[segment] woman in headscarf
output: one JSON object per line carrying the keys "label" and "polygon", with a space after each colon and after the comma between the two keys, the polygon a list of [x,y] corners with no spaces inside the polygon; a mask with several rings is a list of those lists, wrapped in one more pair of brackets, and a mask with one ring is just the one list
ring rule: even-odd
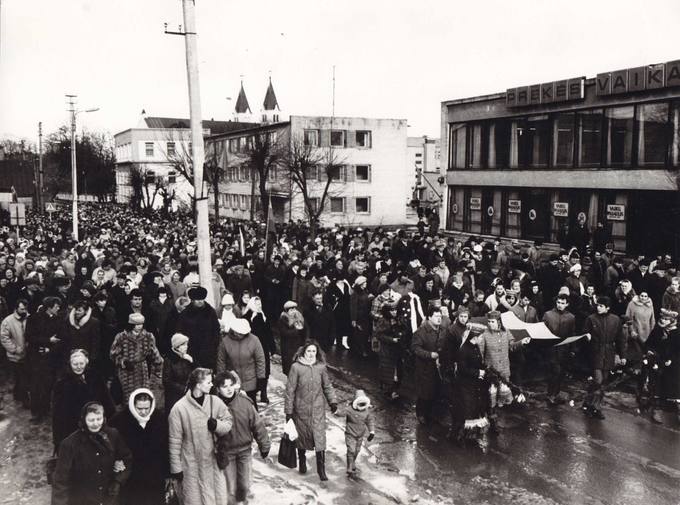
{"label": "woman in headscarf", "polygon": [[299,348],[306,340],[309,332],[303,316],[298,309],[296,303],[292,301],[287,301],[284,305],[284,310],[281,314],[276,326],[276,330],[279,338],[279,347],[281,351],[282,367],[283,373],[287,375],[294,360],[294,355]]}
{"label": "woman in headscarf", "polygon": [[167,417],[174,405],[186,393],[187,382],[192,371],[196,366],[192,357],[187,353],[189,338],[181,333],[175,333],[171,339],[171,349],[164,357],[163,365],[162,380],[164,391],[164,406]]}
{"label": "woman in headscarf", "polygon": [[250,322],[251,332],[259,339],[263,349],[265,357],[265,377],[258,386],[260,394],[260,401],[264,403],[269,403],[267,392],[267,386],[271,368],[271,355],[276,353],[276,346],[273,337],[270,325],[264,313],[261,298],[256,296],[249,299],[248,303],[242,317]]}

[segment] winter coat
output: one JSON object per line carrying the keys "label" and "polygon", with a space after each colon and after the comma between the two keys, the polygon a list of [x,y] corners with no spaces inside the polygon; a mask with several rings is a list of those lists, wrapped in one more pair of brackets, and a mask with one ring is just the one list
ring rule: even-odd
{"label": "winter coat", "polygon": [[375,433],[375,422],[373,414],[368,409],[358,410],[350,406],[345,413],[346,422],[345,431],[345,436],[353,438],[362,438],[368,433]]}
{"label": "winter coat", "polygon": [[99,356],[98,354],[101,347],[100,322],[92,316],[92,310],[90,307],[80,321],[75,321],[75,308],[69,312],[66,323],[61,328],[63,333],[59,336],[64,356],[68,356],[73,349],[83,349],[87,351],[89,355],[90,362],[96,362]]}
{"label": "winter coat", "polygon": [[521,321],[528,323],[538,323],[538,315],[536,309],[530,305],[525,308],[520,307],[520,305],[516,304],[508,310],[511,312]]}
{"label": "winter coat", "polygon": [[257,442],[260,453],[268,453],[271,447],[271,442],[263,420],[258,414],[251,399],[243,392],[238,392],[230,399],[218,396],[227,406],[232,418],[232,429],[225,435],[218,438],[217,445],[217,453],[228,455],[246,451],[250,452],[253,440]]}
{"label": "winter coat", "polygon": [[326,352],[330,349],[336,336],[336,319],[333,313],[329,308],[324,306],[320,307],[313,305],[304,314],[306,324],[309,330],[310,337],[318,342]]}
{"label": "winter coat", "polygon": [[175,351],[170,351],[164,356],[162,378],[164,394],[165,409],[167,416],[176,402],[183,397],[186,392],[188,378],[196,365],[180,356]]}
{"label": "winter coat", "polygon": [[[117,498],[109,496],[108,491],[112,483],[124,484],[129,476],[132,463],[132,454],[116,429],[104,425],[97,434],[88,433],[87,428],[75,431],[61,443],[56,467],[53,476],[51,505],[113,505],[118,502]],[[126,467],[125,471],[114,474],[114,462],[118,460],[122,460]]]}
{"label": "winter coat", "polygon": [[192,304],[185,308],[185,310],[179,314],[176,331],[189,337],[189,341],[188,354],[192,356],[197,366],[214,369],[216,362],[216,353],[220,340],[220,325],[215,310],[207,303],[200,308]]}
{"label": "winter coat", "polygon": [[[215,455],[215,438],[226,435],[232,428],[232,417],[224,403],[218,397],[211,395],[204,395],[202,406],[193,398],[191,391],[187,391],[184,397],[175,404],[171,411],[169,419],[169,450],[170,472],[175,473],[183,472],[182,488],[185,505],[227,505],[227,491],[225,473],[218,467]],[[207,428],[207,422],[210,417],[217,419],[217,428],[213,435]]]}
{"label": "winter coat", "polygon": [[326,450],[326,402],[332,405],[337,403],[334,390],[329,377],[325,362],[320,361],[317,356],[317,361],[311,365],[303,363],[299,358],[291,366],[286,387],[285,398],[285,415],[291,415],[299,435],[296,444],[299,449],[321,451]]}
{"label": "winter coat", "polygon": [[110,421],[110,426],[116,428],[131,451],[133,464],[131,470],[130,477],[121,490],[121,502],[125,504],[145,504],[154,505],[163,503],[165,488],[165,479],[169,477],[168,444],[168,424],[166,416],[161,412],[155,409],[155,399],[152,403],[152,413],[143,428],[136,416],[136,412],[131,412],[134,408],[134,396],[138,389],[130,398],[127,409],[116,414]]}
{"label": "winter coat", "polygon": [[[675,325],[666,328],[662,328],[657,325],[652,331],[647,342],[648,348],[658,354],[660,359],[658,361],[661,373],[659,388],[659,394],[663,399],[680,401],[680,331]],[[664,365],[669,359],[671,362],[670,366]]]}
{"label": "winter coat", "polygon": [[479,371],[485,369],[481,352],[478,346],[473,344],[468,340],[460,346],[457,355],[457,368],[455,385],[456,397],[456,403],[464,420],[471,420],[483,417],[486,413],[488,402],[487,398],[488,394],[488,388],[485,381],[479,378]]}
{"label": "winter coat", "polygon": [[[572,313],[566,310],[561,312],[556,309],[552,309],[544,314],[542,321],[545,323],[547,328],[556,336],[562,339],[574,336],[576,325],[576,318]],[[560,363],[565,356],[567,350],[567,345],[557,347],[553,346],[548,353],[550,363]]]}
{"label": "winter coat", "polygon": [[[405,331],[396,319],[383,317],[375,322],[374,336],[380,341],[379,360],[379,375],[381,384],[388,385],[392,385],[395,381],[395,370],[400,369],[404,343],[402,339]],[[401,378],[397,375],[397,382]]]}
{"label": "winter coat", "polygon": [[637,295],[628,305],[626,312],[626,316],[632,323],[632,336],[642,343],[646,341],[655,324],[654,308],[651,299],[643,303]]}
{"label": "winter coat", "polygon": [[241,380],[241,387],[245,392],[255,391],[257,388],[257,380],[265,378],[265,360],[263,348],[258,338],[251,333],[245,335],[241,335],[231,331],[222,340],[217,350],[216,372],[219,373],[229,370],[234,370],[238,375]]}
{"label": "winter coat", "polygon": [[615,353],[622,357],[625,356],[625,338],[623,334],[621,319],[613,314],[609,313],[603,315],[597,314],[593,314],[588,317],[585,322],[583,331],[591,334],[591,339],[589,344],[591,365],[592,369],[599,369],[605,371],[613,369],[615,362]]}
{"label": "winter coat", "polygon": [[27,352],[25,336],[26,322],[27,318],[21,318],[15,312],[5,317],[0,325],[0,342],[5,349],[8,361],[16,363],[24,361]]}
{"label": "winter coat", "polygon": [[494,331],[487,329],[482,333],[479,344],[481,354],[487,368],[495,370],[505,381],[509,381],[510,377],[510,366],[509,353],[521,347],[521,342],[514,340],[510,332],[504,330]]}
{"label": "winter coat", "polygon": [[416,358],[415,369],[415,380],[418,391],[418,399],[431,400],[434,396],[435,387],[439,379],[438,373],[438,364],[436,358],[432,358],[431,353],[441,353],[444,344],[445,336],[445,329],[441,325],[435,328],[429,321],[425,321],[413,335],[411,349]]}
{"label": "winter coat", "polygon": [[96,401],[103,404],[107,419],[115,413],[115,407],[106,384],[97,372],[86,369],[83,375],[79,376],[69,371],[55,383],[52,394],[52,430],[54,447],[58,448],[60,443],[69,435],[78,429],[78,423],[81,410],[86,403]]}
{"label": "winter coat", "polygon": [[[30,315],[26,321],[26,326],[25,337],[27,349],[27,355],[28,361],[31,366],[41,364],[48,364],[56,367],[59,363],[55,356],[58,349],[58,344],[50,342],[50,337],[58,335],[59,330],[59,326],[62,322],[58,316],[49,316],[45,310],[40,310],[34,314]],[[0,328],[0,335],[3,333]]]}
{"label": "winter coat", "polygon": [[150,375],[153,374],[160,378],[163,361],[155,344],[154,335],[142,329],[139,335],[134,335],[131,330],[122,332],[115,336],[110,353],[126,400],[135,389],[142,387],[150,388]]}
{"label": "winter coat", "polygon": [[316,289],[309,279],[297,277],[293,281],[292,295],[291,299],[296,302],[303,312],[307,310],[312,304],[312,296]]}
{"label": "winter coat", "polygon": [[163,304],[157,299],[152,300],[149,306],[149,322],[148,329],[155,337],[157,347],[160,353],[164,354],[170,350],[171,344],[167,338],[168,334],[168,329],[167,327],[170,315],[174,308],[174,302],[168,297]]}
{"label": "winter coat", "polygon": [[351,289],[348,282],[344,281],[342,290],[338,287],[336,283],[332,283],[327,289],[325,295],[325,303],[331,310],[334,317],[335,328],[337,336],[348,336],[352,334],[350,309]]}
{"label": "winter coat", "polygon": [[671,286],[668,286],[665,291],[662,298],[662,308],[666,309],[680,313],[680,291],[675,292]]}
{"label": "winter coat", "polygon": [[225,285],[228,290],[234,294],[235,299],[240,299],[243,292],[247,290],[253,293],[253,285],[249,271],[241,265],[235,265],[228,268],[226,274]]}
{"label": "winter coat", "polygon": [[251,333],[255,335],[259,340],[264,352],[265,362],[265,378],[270,377],[271,361],[271,355],[277,354],[276,346],[268,320],[265,320],[264,315],[259,313],[254,313],[249,310],[243,312],[242,317],[250,322],[251,328]]}
{"label": "winter coat", "polygon": [[171,281],[165,284],[166,287],[170,292],[172,299],[176,301],[180,297],[186,295],[187,287],[183,282],[179,281],[175,282]]}
{"label": "winter coat", "polygon": [[350,309],[351,321],[357,323],[363,329],[368,331],[370,327],[371,317],[371,297],[368,291],[358,288],[352,292],[350,300]]}
{"label": "winter coat", "polygon": [[281,315],[277,324],[277,331],[279,338],[279,343],[281,352],[282,366],[282,370],[285,375],[288,375],[296,352],[304,343],[308,336],[308,330],[307,325],[300,329],[290,325],[288,316],[284,311]]}

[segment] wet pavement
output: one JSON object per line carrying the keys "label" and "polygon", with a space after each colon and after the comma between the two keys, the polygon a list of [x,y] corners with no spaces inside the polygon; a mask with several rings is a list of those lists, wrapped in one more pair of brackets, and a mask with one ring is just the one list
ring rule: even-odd
{"label": "wet pavement", "polygon": [[[314,455],[308,457],[309,473],[303,475],[274,463],[283,423],[283,393],[285,381],[278,364],[274,364],[270,390],[271,404],[260,409],[274,441],[269,462],[254,456],[252,497],[249,503],[296,504],[311,503],[349,505],[403,503],[483,504],[602,504],[647,505],[680,504],[680,432],[673,416],[666,412],[663,426],[655,425],[635,413],[635,402],[631,395],[617,390],[609,393],[603,422],[584,417],[578,408],[582,393],[577,382],[569,391],[577,405],[546,408],[539,385],[531,386],[528,402],[523,406],[511,406],[501,413],[499,435],[489,437],[484,451],[477,446],[459,447],[446,440],[446,418],[442,414],[442,423],[422,428],[416,421],[412,403],[413,385],[406,384],[404,397],[396,403],[385,399],[377,386],[377,363],[331,352],[329,359],[332,376],[342,407],[349,404],[356,388],[363,388],[372,399],[377,426],[376,438],[364,447],[357,463],[362,472],[359,479],[349,481],[345,475],[345,452],[342,416],[329,416],[327,470],[330,480],[322,485],[316,476]],[[0,505],[48,504],[50,489],[44,476],[44,463],[51,453],[51,433],[47,422],[35,427],[28,422],[30,414],[16,405],[8,392],[8,381],[2,376],[0,386],[5,398],[4,407],[0,414]]]}

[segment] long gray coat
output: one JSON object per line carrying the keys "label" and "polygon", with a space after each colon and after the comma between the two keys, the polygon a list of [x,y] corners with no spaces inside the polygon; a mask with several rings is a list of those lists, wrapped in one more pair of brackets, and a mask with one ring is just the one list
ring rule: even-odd
{"label": "long gray coat", "polygon": [[299,449],[321,451],[326,450],[326,402],[333,404],[337,403],[325,362],[317,360],[313,365],[304,364],[298,358],[292,365],[289,372],[285,396],[285,415],[292,415],[299,437],[296,442]]}

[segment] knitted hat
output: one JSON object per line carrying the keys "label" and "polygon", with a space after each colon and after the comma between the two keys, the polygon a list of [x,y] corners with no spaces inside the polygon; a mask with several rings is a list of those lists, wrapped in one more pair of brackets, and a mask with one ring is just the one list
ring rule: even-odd
{"label": "knitted hat", "polygon": [[367,282],[367,278],[364,276],[359,276],[355,279],[354,284],[354,286],[358,286]]}
{"label": "knitted hat", "polygon": [[678,312],[673,311],[671,310],[662,308],[660,314],[660,319],[669,319],[670,321],[674,321],[676,320],[678,316]]}
{"label": "knitted hat", "polygon": [[226,305],[234,305],[235,303],[233,296],[231,293],[226,293],[223,297],[221,303],[223,306]]}
{"label": "knitted hat", "polygon": [[144,324],[145,320],[145,318],[142,314],[136,313],[131,313],[129,316],[128,320],[128,324],[134,325],[143,324]]}
{"label": "knitted hat", "polygon": [[488,320],[493,319],[495,319],[499,321],[501,320],[501,313],[498,311],[492,310],[494,311],[489,311],[486,316]]}
{"label": "knitted hat", "polygon": [[367,396],[364,390],[358,389],[355,393],[355,397],[352,403],[352,408],[358,410],[364,410],[371,407],[371,401]]}
{"label": "knitted hat", "polygon": [[176,349],[183,344],[189,342],[189,338],[185,335],[180,333],[176,333],[172,336],[171,341],[171,345],[172,349]]}
{"label": "knitted hat", "polygon": [[287,311],[288,310],[292,308],[296,308],[298,306],[296,302],[290,300],[284,303],[283,309]]}
{"label": "knitted hat", "polygon": [[240,318],[236,318],[230,322],[232,332],[242,335],[246,335],[250,333],[251,329],[249,322],[245,319]]}

